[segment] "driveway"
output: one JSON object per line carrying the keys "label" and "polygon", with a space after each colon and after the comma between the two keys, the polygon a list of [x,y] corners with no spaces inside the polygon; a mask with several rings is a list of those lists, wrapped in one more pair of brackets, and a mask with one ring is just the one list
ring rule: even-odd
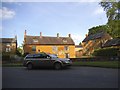
{"label": "driveway", "polygon": [[60,70],[46,69],[41,69],[27,70],[26,68],[22,67],[3,67],[2,69],[3,71],[2,76],[2,82],[3,88],[118,88],[118,69],[103,68],[91,67],[73,67],[66,69]]}

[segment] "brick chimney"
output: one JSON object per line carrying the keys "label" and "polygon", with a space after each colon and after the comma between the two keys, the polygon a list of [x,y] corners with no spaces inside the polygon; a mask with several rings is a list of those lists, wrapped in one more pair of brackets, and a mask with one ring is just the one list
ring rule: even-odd
{"label": "brick chimney", "polygon": [[57,33],[57,38],[59,38],[59,33]]}
{"label": "brick chimney", "polygon": [[40,38],[42,38],[42,32],[40,32]]}
{"label": "brick chimney", "polygon": [[27,31],[25,29],[24,36],[26,36]]}
{"label": "brick chimney", "polygon": [[69,34],[68,35],[71,39],[71,34]]}

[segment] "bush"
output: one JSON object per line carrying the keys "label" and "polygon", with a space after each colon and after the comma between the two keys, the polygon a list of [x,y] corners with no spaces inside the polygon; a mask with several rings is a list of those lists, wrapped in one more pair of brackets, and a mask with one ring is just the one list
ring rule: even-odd
{"label": "bush", "polygon": [[3,51],[2,56],[2,61],[3,65],[5,63],[14,63],[23,61],[23,57],[21,57],[15,54],[9,53],[4,53]]}
{"label": "bush", "polygon": [[119,48],[103,48],[101,49],[95,50],[93,54],[93,56],[118,56],[119,50]]}

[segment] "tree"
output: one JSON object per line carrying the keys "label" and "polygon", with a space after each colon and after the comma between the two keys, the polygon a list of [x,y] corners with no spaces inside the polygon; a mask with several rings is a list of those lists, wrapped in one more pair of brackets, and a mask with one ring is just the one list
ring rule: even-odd
{"label": "tree", "polygon": [[110,20],[120,20],[120,14],[119,16],[120,12],[120,1],[116,0],[101,0],[103,1],[99,3],[104,9],[106,12],[108,18],[108,22]]}
{"label": "tree", "polygon": [[109,29],[108,25],[98,25],[100,26],[93,27],[89,29],[88,35],[95,34],[99,32],[104,32],[102,31],[107,32],[108,32],[108,27]]}
{"label": "tree", "polygon": [[22,46],[19,46],[16,51],[16,53],[18,56],[22,56],[23,55],[23,51]]}
{"label": "tree", "polygon": [[120,30],[120,0],[103,0],[103,1],[99,3],[104,9],[106,12],[107,17],[108,19],[108,23],[107,24],[109,28],[108,31],[109,33],[113,38],[120,37],[120,32],[119,34]]}

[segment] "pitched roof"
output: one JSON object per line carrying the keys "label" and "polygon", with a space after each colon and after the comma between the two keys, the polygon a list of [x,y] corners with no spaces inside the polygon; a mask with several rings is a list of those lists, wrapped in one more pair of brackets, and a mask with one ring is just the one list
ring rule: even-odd
{"label": "pitched roof", "polygon": [[82,45],[75,45],[75,48],[82,48]]}
{"label": "pitched roof", "polygon": [[26,35],[26,44],[33,44],[46,45],[74,45],[74,40],[73,42],[72,38],[68,37],[54,37],[42,36],[40,39],[40,36],[30,36]]}
{"label": "pitched roof", "polygon": [[18,41],[14,38],[0,38],[0,42],[5,43],[16,43]]}
{"label": "pitched roof", "polygon": [[103,47],[107,47],[114,46],[120,46],[120,38],[116,38],[114,39],[108,40],[104,45]]}
{"label": "pitched roof", "polygon": [[89,35],[81,42],[86,42],[87,41],[96,39],[101,38],[104,36],[109,35],[108,33],[104,32],[100,32],[98,33]]}

